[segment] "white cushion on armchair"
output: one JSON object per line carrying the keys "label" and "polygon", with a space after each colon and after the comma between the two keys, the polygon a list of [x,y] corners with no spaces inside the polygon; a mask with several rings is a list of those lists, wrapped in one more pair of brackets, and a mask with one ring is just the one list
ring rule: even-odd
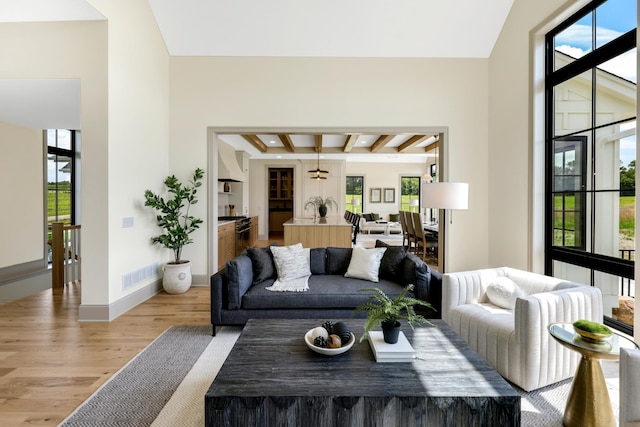
{"label": "white cushion on armchair", "polygon": [[[601,322],[603,317],[602,296],[598,288],[538,274],[507,267],[443,274],[442,319],[505,378],[527,391],[533,390],[573,376],[579,363],[579,355],[560,345],[550,336],[547,329],[549,324],[559,322],[572,322],[579,319],[585,319]],[[521,296],[517,298],[514,309],[503,308],[492,304],[487,295],[487,287],[496,277],[507,277],[517,284]]]}

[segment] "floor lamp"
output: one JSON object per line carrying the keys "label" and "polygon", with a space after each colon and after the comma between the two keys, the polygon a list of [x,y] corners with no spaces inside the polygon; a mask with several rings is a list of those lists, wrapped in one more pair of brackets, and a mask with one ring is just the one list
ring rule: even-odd
{"label": "floor lamp", "polygon": [[417,199],[411,199],[409,203],[412,213],[413,211],[413,207],[416,206],[416,207],[419,206],[419,200]]}
{"label": "floor lamp", "polygon": [[[422,186],[422,199],[424,207],[445,210],[445,215],[447,210],[468,210],[468,183],[439,182],[437,183],[427,183]],[[439,260],[442,264],[439,271],[443,274],[446,270],[446,257],[444,252],[439,247]],[[445,236],[439,232],[439,242],[446,246],[444,239]],[[444,231],[443,224],[438,227],[440,231]]]}
{"label": "floor lamp", "polygon": [[354,213],[357,213],[357,207],[360,206],[360,199],[354,198],[351,199],[351,204],[354,210]]}
{"label": "floor lamp", "polygon": [[422,193],[423,207],[430,208],[448,210],[468,210],[468,183],[442,182],[436,183],[427,183],[422,186]]}

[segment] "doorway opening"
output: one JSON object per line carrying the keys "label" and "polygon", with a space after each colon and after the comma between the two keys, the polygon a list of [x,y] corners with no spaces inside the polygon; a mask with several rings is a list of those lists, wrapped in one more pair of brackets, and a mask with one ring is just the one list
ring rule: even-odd
{"label": "doorway opening", "polygon": [[294,195],[294,168],[269,168],[268,174],[269,178],[267,185],[268,199],[268,212],[269,240],[279,240],[283,239],[284,227],[282,224],[293,217]]}

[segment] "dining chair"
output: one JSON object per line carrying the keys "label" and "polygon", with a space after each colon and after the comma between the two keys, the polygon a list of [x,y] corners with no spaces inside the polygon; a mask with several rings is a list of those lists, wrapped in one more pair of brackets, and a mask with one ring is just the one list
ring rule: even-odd
{"label": "dining chair", "polygon": [[405,214],[405,222],[407,227],[408,237],[408,242],[407,246],[409,252],[414,252],[415,250],[415,233],[413,221],[412,217],[411,212],[406,211]]}
{"label": "dining chair", "polygon": [[401,210],[399,213],[399,221],[401,225],[402,235],[403,239],[402,244],[402,246],[405,246],[405,239],[407,242],[407,246],[409,243],[409,235],[407,226],[406,211]]}
{"label": "dining chair", "polygon": [[411,213],[412,222],[414,231],[415,253],[417,255],[421,255],[422,261],[426,260],[427,250],[427,241],[425,233],[422,225],[422,221],[419,213]]}

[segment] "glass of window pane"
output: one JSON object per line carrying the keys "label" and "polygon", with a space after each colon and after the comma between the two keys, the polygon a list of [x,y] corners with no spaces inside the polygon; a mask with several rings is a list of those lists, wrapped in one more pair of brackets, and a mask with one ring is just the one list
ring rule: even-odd
{"label": "glass of window pane", "polygon": [[635,120],[600,128],[595,132],[594,156],[595,172],[592,176],[596,190],[620,190],[626,193],[633,193],[635,189],[636,138],[636,127]]}
{"label": "glass of window pane", "polygon": [[554,246],[570,247],[580,249],[585,249],[585,236],[586,232],[585,227],[585,197],[584,193],[562,193],[554,195]]}
{"label": "glass of window pane", "polygon": [[596,17],[596,49],[633,29],[637,26],[636,14],[637,8],[636,0],[608,0],[596,9],[595,15]]}
{"label": "glass of window pane", "polygon": [[628,257],[628,251],[635,251],[635,196],[623,196],[619,191],[602,191],[595,194],[594,210],[593,237],[594,252],[598,254],[606,255],[617,258],[621,258]]}
{"label": "glass of window pane", "polygon": [[591,12],[555,36],[553,43],[556,54],[554,60],[554,70],[557,70],[592,51],[593,42],[592,29],[592,21],[593,15]]}
{"label": "glass of window pane", "polygon": [[637,53],[637,49],[633,49],[602,64],[597,68],[595,89],[596,93],[596,124],[599,125],[616,122],[622,120],[634,118],[636,114],[636,100],[637,94],[636,90],[637,76],[636,61]]}
{"label": "glass of window pane", "polygon": [[570,264],[560,261],[553,261],[553,276],[557,278],[566,280],[587,285],[591,285],[591,270],[589,269]]}
{"label": "glass of window pane", "polygon": [[554,87],[554,106],[555,114],[554,116],[555,136],[565,135],[591,128],[592,110],[592,106],[591,71],[587,71],[564,82]]}
{"label": "glass of window pane", "polygon": [[553,191],[583,191],[586,187],[586,165],[587,137],[583,136],[572,136],[559,138],[553,142],[554,152],[554,180],[553,178],[554,186]]}
{"label": "glass of window pane", "polygon": [[66,156],[49,155],[48,160],[47,194],[48,218],[49,223],[56,221],[63,222],[69,224],[71,223],[71,182],[70,165],[71,159]]}
{"label": "glass of window pane", "polygon": [[618,276],[596,271],[594,274],[594,285],[601,289],[603,297],[603,312],[604,316],[610,317],[628,325],[633,327],[633,300],[634,300],[632,288],[633,284],[633,280]]}

